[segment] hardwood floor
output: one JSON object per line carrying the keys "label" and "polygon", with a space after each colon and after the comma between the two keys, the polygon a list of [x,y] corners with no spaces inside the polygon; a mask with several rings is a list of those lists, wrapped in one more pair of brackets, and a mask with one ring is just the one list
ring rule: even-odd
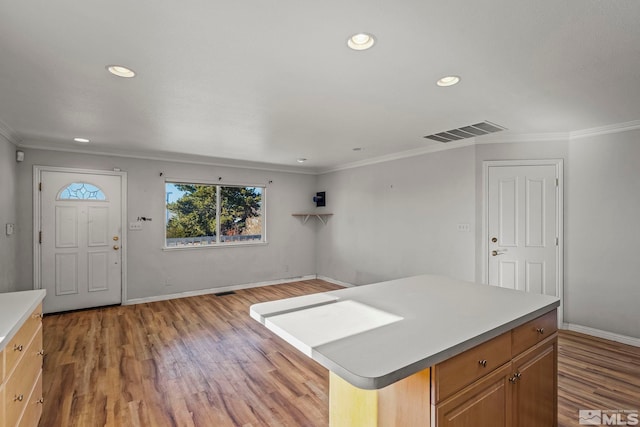
{"label": "hardwood floor", "polygon": [[558,381],[559,387],[558,398],[559,406],[558,423],[559,427],[578,426],[578,410],[632,410],[640,412],[640,348],[563,330],[560,335],[558,365],[559,376]]}
{"label": "hardwood floor", "polygon": [[[248,316],[248,307],[254,303],[340,288],[317,279],[288,284],[243,290],[224,296],[209,295],[130,306],[104,308],[44,317],[44,409],[40,427],[147,426],[194,426],[213,427],[236,426],[328,426],[328,372],[323,367],[304,356]],[[578,426],[578,409],[640,409],[640,349],[576,334],[563,332],[560,336],[559,357],[559,427]]]}
{"label": "hardwood floor", "polygon": [[45,405],[40,426],[83,427],[104,426],[311,426],[328,424],[328,371],[294,349],[248,316],[248,307],[254,303],[340,288],[319,280],[294,283],[239,291],[235,294],[223,296],[209,295],[122,307],[113,307],[44,317],[44,387]]}

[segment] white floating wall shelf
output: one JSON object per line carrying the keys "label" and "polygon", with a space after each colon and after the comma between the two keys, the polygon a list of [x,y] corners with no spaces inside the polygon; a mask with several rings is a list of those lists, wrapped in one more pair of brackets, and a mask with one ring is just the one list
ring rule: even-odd
{"label": "white floating wall shelf", "polygon": [[310,217],[314,217],[318,219],[324,224],[326,225],[326,221],[328,217],[334,215],[331,213],[293,213],[292,216],[297,217],[303,217],[303,224],[307,222]]}

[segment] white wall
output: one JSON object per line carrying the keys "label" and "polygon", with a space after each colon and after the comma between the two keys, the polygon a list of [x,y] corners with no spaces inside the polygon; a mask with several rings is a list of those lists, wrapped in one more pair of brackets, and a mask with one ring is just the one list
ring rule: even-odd
{"label": "white wall", "polygon": [[571,194],[566,231],[568,246],[566,269],[568,278],[565,311],[569,322],[622,335],[640,338],[640,213],[640,130],[621,133],[577,139],[568,144],[571,162],[570,181],[567,192]]}
{"label": "white wall", "polygon": [[[482,169],[483,160],[564,158],[565,186],[565,254],[565,322],[640,339],[640,263],[638,259],[640,204],[640,130],[626,132],[562,141],[478,145],[314,176],[243,169],[31,150],[26,150],[27,161],[15,166],[15,146],[0,140],[0,189],[8,203],[0,203],[0,224],[18,220],[16,235],[9,239],[0,232],[0,291],[31,288],[32,280],[31,216],[32,164],[101,169],[121,168],[129,174],[129,222],[142,215],[155,218],[140,232],[129,232],[129,298],[139,298],[208,288],[317,274],[352,284],[362,284],[423,273],[436,273],[475,281],[481,280]],[[162,252],[163,224],[164,189],[160,171],[172,178],[216,180],[221,175],[226,183],[263,183],[273,179],[267,194],[269,246]],[[291,212],[315,210],[310,197],[317,191],[327,191],[327,207],[317,210],[334,213],[325,226],[312,218],[305,224]],[[471,223],[471,233],[458,232],[456,225]]]}
{"label": "white wall", "polygon": [[0,203],[0,292],[15,291],[18,285],[18,280],[16,267],[17,261],[16,256],[18,239],[24,234],[23,230],[16,226],[13,236],[6,236],[5,227],[8,222],[16,225],[17,219],[16,195],[17,185],[17,176],[15,156],[16,147],[0,134],[0,193],[2,200]]}
{"label": "white wall", "polygon": [[[19,166],[18,182],[19,186],[18,209],[21,214],[20,225],[22,230],[19,248],[19,258],[23,260],[19,267],[20,289],[32,288],[32,183],[33,165],[70,167],[105,170],[119,168],[128,174],[128,222],[134,221],[140,216],[151,217],[154,221],[144,223],[142,231],[128,231],[127,259],[128,269],[128,299],[142,298],[219,287],[276,280],[315,274],[315,236],[313,228],[303,226],[290,214],[295,211],[306,210],[313,206],[311,198],[315,190],[316,176],[228,167],[211,166],[59,152],[29,149],[26,153],[26,161]],[[267,184],[266,201],[268,244],[259,246],[195,249],[176,251],[163,251],[164,236],[165,196],[164,182],[166,178],[218,181],[218,177],[223,177],[222,184]]]}
{"label": "white wall", "polygon": [[[640,338],[640,264],[637,249],[640,236],[638,221],[640,217],[640,130],[562,141],[477,145],[476,149],[477,227],[482,225],[482,161],[488,160],[564,158],[564,262],[564,321],[570,324],[633,338]],[[477,261],[476,278],[481,279],[482,255],[482,236],[479,228],[476,241]]]}
{"label": "white wall", "polygon": [[[425,273],[440,274],[468,280],[474,280],[475,255],[474,251],[475,197],[475,159],[473,147],[467,147],[319,175],[317,191],[327,191],[327,206],[324,211],[334,213],[326,226],[319,225],[317,237],[317,269],[319,275],[358,285]],[[457,224],[471,224],[471,232],[457,232]]]}

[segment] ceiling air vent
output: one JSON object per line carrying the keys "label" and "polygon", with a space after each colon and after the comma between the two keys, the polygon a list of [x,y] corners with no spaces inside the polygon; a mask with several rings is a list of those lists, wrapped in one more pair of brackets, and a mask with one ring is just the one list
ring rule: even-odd
{"label": "ceiling air vent", "polygon": [[476,124],[442,132],[431,135],[424,136],[424,138],[430,139],[436,141],[445,143],[458,140],[480,136],[505,130],[505,128],[490,122],[484,121]]}

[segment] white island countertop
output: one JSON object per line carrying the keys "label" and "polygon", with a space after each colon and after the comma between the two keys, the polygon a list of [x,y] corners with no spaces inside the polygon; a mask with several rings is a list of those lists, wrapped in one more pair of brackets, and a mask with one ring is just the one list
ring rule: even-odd
{"label": "white island countertop", "polygon": [[441,276],[425,275],[252,305],[250,315],[289,343],[353,385],[363,389],[379,389],[443,361],[555,309],[561,303],[557,297],[527,293],[491,286],[471,283]]}
{"label": "white island countertop", "polygon": [[0,293],[0,350],[3,350],[6,345],[13,337],[23,323],[43,300],[46,294],[46,290],[32,290],[26,291],[4,293]]}

